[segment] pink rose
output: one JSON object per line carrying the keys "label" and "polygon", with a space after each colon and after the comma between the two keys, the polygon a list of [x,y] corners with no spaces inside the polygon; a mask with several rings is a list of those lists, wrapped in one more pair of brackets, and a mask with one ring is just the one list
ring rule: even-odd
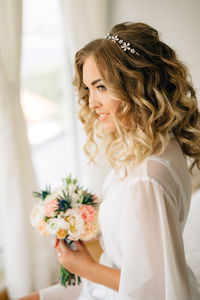
{"label": "pink rose", "polygon": [[86,222],[94,222],[97,214],[97,211],[90,205],[82,205],[80,208],[80,212],[81,216],[85,223]]}
{"label": "pink rose", "polygon": [[57,200],[51,200],[47,202],[46,202],[44,210],[45,211],[45,215],[48,217],[51,217],[52,216],[52,212],[53,212],[59,208],[59,205]]}

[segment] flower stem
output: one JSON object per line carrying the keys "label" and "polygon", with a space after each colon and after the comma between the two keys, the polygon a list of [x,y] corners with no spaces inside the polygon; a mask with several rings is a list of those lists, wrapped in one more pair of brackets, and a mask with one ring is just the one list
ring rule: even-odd
{"label": "flower stem", "polygon": [[66,287],[69,285],[69,286],[78,284],[79,286],[81,282],[81,278],[78,276],[70,272],[67,269],[66,270],[62,264],[60,273],[61,285],[62,285]]}

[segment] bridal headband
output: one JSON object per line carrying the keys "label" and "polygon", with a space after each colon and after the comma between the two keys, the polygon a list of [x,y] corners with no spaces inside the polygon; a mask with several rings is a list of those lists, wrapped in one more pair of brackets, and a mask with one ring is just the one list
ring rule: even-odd
{"label": "bridal headband", "polygon": [[109,33],[107,33],[104,37],[105,39],[112,40],[114,42],[119,44],[124,51],[128,51],[133,54],[135,54],[139,56],[141,55],[131,46],[129,42],[127,44],[127,42],[123,40],[117,35],[114,36]]}

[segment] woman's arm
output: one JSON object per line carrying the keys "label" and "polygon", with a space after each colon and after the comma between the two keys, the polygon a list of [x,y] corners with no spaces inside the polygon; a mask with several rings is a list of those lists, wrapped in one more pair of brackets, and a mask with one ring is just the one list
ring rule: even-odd
{"label": "woman's arm", "polygon": [[100,264],[93,259],[83,242],[75,242],[77,247],[76,251],[69,249],[63,240],[58,240],[55,246],[58,257],[58,261],[69,271],[79,276],[87,279],[96,283],[101,284],[110,288],[114,290],[118,291],[119,287],[120,274],[120,270],[108,267]]}
{"label": "woman's arm", "polygon": [[87,279],[96,283],[101,284],[110,288],[117,291],[119,290],[120,270],[118,269],[111,268],[98,263],[94,261],[94,264],[91,264],[86,275],[85,276]]}

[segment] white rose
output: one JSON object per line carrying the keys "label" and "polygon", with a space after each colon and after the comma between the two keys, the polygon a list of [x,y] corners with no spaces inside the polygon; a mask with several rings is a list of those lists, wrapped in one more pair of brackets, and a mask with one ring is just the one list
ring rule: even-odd
{"label": "white rose", "polygon": [[81,217],[81,216],[77,210],[75,209],[68,209],[65,214],[65,221],[68,222],[69,226],[68,231],[69,235],[69,239],[74,240],[78,240],[83,232],[84,228],[84,222]]}
{"label": "white rose", "polygon": [[57,217],[59,218],[52,218],[47,221],[47,229],[49,233],[50,234],[55,235],[60,229],[67,230],[68,230],[69,226],[69,225],[63,218]]}
{"label": "white rose", "polygon": [[47,220],[47,227],[46,225],[47,230],[49,233],[50,234],[55,235],[57,233],[58,229],[57,222],[56,223],[56,218],[52,218],[52,219]]}

